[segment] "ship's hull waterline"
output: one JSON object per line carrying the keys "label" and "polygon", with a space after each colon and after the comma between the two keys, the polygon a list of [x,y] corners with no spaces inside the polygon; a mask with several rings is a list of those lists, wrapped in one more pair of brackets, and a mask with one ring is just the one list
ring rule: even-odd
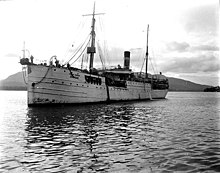
{"label": "ship's hull waterline", "polygon": [[106,83],[106,78],[98,75],[95,75],[75,70],[71,70],[67,68],[62,68],[45,66],[41,65],[28,65],[28,105],[31,106],[37,105],[58,104],[69,104],[92,103],[102,102],[119,101],[137,100],[156,99],[162,99],[166,97],[168,91],[167,89],[161,90],[151,90],[151,84],[149,83],[130,81],[126,81],[126,87],[122,87],[108,86]]}

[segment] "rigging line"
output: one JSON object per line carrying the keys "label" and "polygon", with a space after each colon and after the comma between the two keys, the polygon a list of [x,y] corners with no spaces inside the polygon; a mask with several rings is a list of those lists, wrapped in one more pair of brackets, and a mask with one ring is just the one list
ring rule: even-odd
{"label": "rigging line", "polygon": [[[81,22],[77,25],[76,32],[74,32],[78,34],[74,36],[75,40],[74,38],[75,41],[78,35],[79,35],[79,31],[81,31],[81,29],[80,29],[82,25],[82,20],[79,21]],[[72,41],[68,43],[68,48],[65,53],[64,56],[65,57],[67,57],[69,53],[69,50],[70,44],[72,48],[73,42]]]}
{"label": "rigging line", "polygon": [[[157,73],[158,73],[157,64],[155,58],[153,58],[153,63],[155,64],[156,72]],[[154,51],[152,50],[153,57],[155,57]]]}
{"label": "rigging line", "polygon": [[102,64],[102,67],[105,68],[105,64],[102,57],[103,57],[103,54],[101,48],[99,44],[99,42],[97,43],[99,54],[100,60]]}
{"label": "rigging line", "polygon": [[100,23],[101,23],[103,30],[103,34],[104,40],[103,44],[104,50],[104,56],[105,64],[108,63],[106,64],[110,65],[110,60],[109,62],[110,58],[109,57],[108,44],[106,39],[106,35],[105,30],[106,32],[105,26],[103,20],[103,18]]}
{"label": "rigging line", "polygon": [[100,29],[101,27],[103,38],[102,36],[103,40],[102,38],[103,42],[102,41],[103,49],[103,53],[102,51],[103,56],[103,60],[105,64],[105,66],[108,65],[106,66],[110,66],[111,62],[110,60],[111,60],[109,57],[108,42],[107,44],[105,29],[106,31],[105,26],[103,20],[104,19],[100,17]]}
{"label": "rigging line", "polygon": [[144,48],[140,49],[143,51],[140,51],[139,56],[144,57],[144,62],[143,60],[142,66],[140,72],[141,73],[143,69],[143,67],[145,63],[146,57],[145,58],[145,53],[143,52],[144,50]]}
{"label": "rigging line", "polygon": [[149,58],[150,62],[154,73],[155,75],[155,71],[150,57]]}
{"label": "rigging line", "polygon": [[98,40],[97,44],[96,42],[98,49],[98,51],[99,55],[98,55],[100,59],[102,66],[102,68],[105,68],[105,63],[102,50],[101,48],[102,40],[100,43],[99,38],[103,38],[104,35],[102,30],[101,21],[101,17],[99,17],[98,20],[99,26],[95,25],[98,26],[95,28],[97,28],[96,32],[97,30],[97,35],[99,35]]}
{"label": "rigging line", "polygon": [[95,26],[96,28],[96,34],[97,32],[96,36],[98,39],[99,40],[101,38],[103,38],[103,33],[101,23],[101,19],[99,16],[98,21],[97,23],[100,24]]}
{"label": "rigging line", "polygon": [[75,40],[78,40],[76,39],[81,38],[82,33],[85,29],[84,26],[86,22],[84,17],[83,19],[85,20],[81,20],[79,25],[78,26],[76,31],[78,32],[75,32]]}
{"label": "rigging line", "polygon": [[75,63],[81,56],[84,52],[88,45],[89,45],[91,38],[90,38],[87,44],[83,50],[78,57],[72,64],[71,62],[71,65]]}
{"label": "rigging line", "polygon": [[109,47],[108,43],[106,39],[106,34],[105,30],[106,32],[105,26],[103,22],[103,20],[101,20],[103,31],[104,35],[103,33],[104,39],[104,44],[103,42],[104,52],[104,56],[105,64],[108,64],[109,67],[111,63],[111,59],[109,57]]}
{"label": "rigging line", "polygon": [[104,34],[105,36],[105,29],[103,21],[103,20],[100,16],[100,20],[99,24],[100,22],[100,27]]}
{"label": "rigging line", "polygon": [[86,64],[85,69],[87,69],[88,63],[89,58],[87,57],[90,55],[86,54]]}
{"label": "rigging line", "polygon": [[[79,49],[80,50],[83,45],[84,45],[88,38],[89,38],[90,34],[88,34],[88,35],[83,43],[78,46],[75,50],[79,51],[77,50]],[[75,55],[74,54],[74,56],[75,56]]]}
{"label": "rigging line", "polygon": [[81,67],[81,71],[83,68],[83,66],[84,54],[82,56]]}
{"label": "rigging line", "polygon": [[82,23],[81,21],[82,25],[81,23],[79,30],[79,34],[78,32],[75,40],[77,40],[77,39],[82,37],[82,33],[83,35],[87,27],[86,28],[84,27],[86,23],[87,23],[85,18],[84,17],[85,21],[84,19]]}
{"label": "rigging line", "polygon": [[[85,40],[82,44],[78,45],[78,47],[73,51],[73,53],[70,52],[68,52],[71,53],[70,56],[71,58],[69,59],[69,61],[66,62],[66,64],[71,60],[72,60],[73,57],[78,53],[78,51],[80,51],[81,48],[82,48],[83,45],[83,46],[88,38],[88,35],[87,38]],[[73,46],[72,46],[73,47]],[[71,56],[72,56],[72,57]],[[65,64],[64,65],[65,65]]]}
{"label": "rigging line", "polygon": [[104,54],[106,55],[105,58],[106,56],[105,61],[108,61],[106,62],[110,67],[110,62],[109,53],[108,44],[106,40],[104,40]]}
{"label": "rigging line", "polygon": [[[91,34],[89,34],[84,42],[80,47],[75,53],[72,57],[72,58],[69,59],[64,65],[65,65],[71,61],[77,54],[82,48],[86,42],[88,38],[90,35]],[[91,38],[90,37],[90,39],[91,39]]]}
{"label": "rigging line", "polygon": [[102,50],[100,45],[99,43],[100,48],[99,48],[101,51],[102,60],[104,64],[105,67],[106,58],[105,57],[107,51],[104,49],[106,49],[105,42],[105,34],[103,22],[103,18],[99,16],[98,20],[99,18],[99,27],[100,29],[99,30],[102,36],[102,40],[104,41],[101,41],[102,43],[103,48],[104,47],[102,52]]}
{"label": "rigging line", "polygon": [[66,57],[70,56],[68,55],[71,54],[70,49],[69,48],[71,44],[71,47],[74,47],[72,45],[76,44],[74,43],[77,42],[78,38],[81,38],[81,35],[84,33],[82,33],[85,29],[84,28],[85,22],[86,24],[85,20],[81,20],[76,29],[76,31],[73,37],[75,41],[73,42],[74,41],[69,42],[68,47],[68,48],[65,53],[65,57]]}
{"label": "rigging line", "polygon": [[101,17],[99,17],[99,21],[100,31],[103,31],[103,29],[101,21]]}
{"label": "rigging line", "polygon": [[146,58],[144,58],[144,60],[142,64],[142,66],[140,72],[141,73],[143,69],[143,68]]}

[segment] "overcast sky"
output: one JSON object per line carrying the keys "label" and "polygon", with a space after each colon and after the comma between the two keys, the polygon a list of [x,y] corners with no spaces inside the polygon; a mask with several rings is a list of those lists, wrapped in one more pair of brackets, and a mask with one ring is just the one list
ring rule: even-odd
{"label": "overcast sky", "polygon": [[[176,77],[207,85],[219,85],[220,68],[219,47],[219,0],[107,0],[96,0],[96,13],[106,13],[96,17],[97,38],[108,51],[105,55],[107,65],[115,65],[119,64],[123,65],[123,50],[131,50],[131,66],[133,70],[140,71],[143,62],[146,44],[146,32],[147,24],[150,24],[149,47],[150,51],[149,72],[161,72],[170,77]],[[21,70],[21,66],[19,63],[19,56],[22,56],[23,42],[25,41],[26,47],[35,58],[36,61],[47,60],[53,55],[57,55],[60,60],[66,62],[81,38],[82,43],[90,31],[91,17],[83,17],[82,14],[91,14],[94,1],[86,0],[0,0],[0,57],[1,61],[0,76],[0,80],[5,78]],[[95,64],[98,63],[98,57],[96,57]]]}

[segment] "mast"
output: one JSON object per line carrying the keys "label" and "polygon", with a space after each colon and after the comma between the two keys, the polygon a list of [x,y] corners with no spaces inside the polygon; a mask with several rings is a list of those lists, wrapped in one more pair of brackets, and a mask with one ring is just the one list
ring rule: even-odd
{"label": "mast", "polygon": [[92,69],[93,67],[94,53],[96,52],[95,43],[95,3],[94,1],[94,5],[92,17],[92,24],[91,29],[92,27],[91,34],[91,40],[92,38],[91,43],[90,51],[89,52],[87,48],[87,52],[90,53],[90,62],[89,69]]}
{"label": "mast", "polygon": [[148,76],[147,72],[148,70],[148,53],[149,55],[148,50],[148,39],[149,29],[149,25],[148,23],[147,30],[147,38],[146,51],[146,76],[145,77],[147,80]]}
{"label": "mast", "polygon": [[82,15],[84,16],[88,16],[92,15],[92,20],[91,31],[90,35],[91,33],[91,46],[89,47],[87,47],[87,53],[90,54],[90,60],[89,69],[91,70],[93,68],[94,54],[96,53],[95,40],[95,35],[96,37],[95,30],[95,15],[99,15],[103,14],[105,13],[97,13],[95,14],[95,1],[94,3],[93,12],[92,14]]}

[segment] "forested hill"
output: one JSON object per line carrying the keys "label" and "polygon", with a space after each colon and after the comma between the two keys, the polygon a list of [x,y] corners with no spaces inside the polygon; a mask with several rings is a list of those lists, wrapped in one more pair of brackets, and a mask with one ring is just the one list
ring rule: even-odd
{"label": "forested hill", "polygon": [[190,81],[185,80],[171,77],[169,77],[169,90],[172,91],[204,91],[204,89],[209,87],[211,86],[205,85],[197,84]]}
{"label": "forested hill", "polygon": [[4,80],[1,80],[0,83],[0,89],[3,90],[26,90],[27,88],[23,78],[22,72],[17,72],[19,73],[16,73],[10,76]]}

